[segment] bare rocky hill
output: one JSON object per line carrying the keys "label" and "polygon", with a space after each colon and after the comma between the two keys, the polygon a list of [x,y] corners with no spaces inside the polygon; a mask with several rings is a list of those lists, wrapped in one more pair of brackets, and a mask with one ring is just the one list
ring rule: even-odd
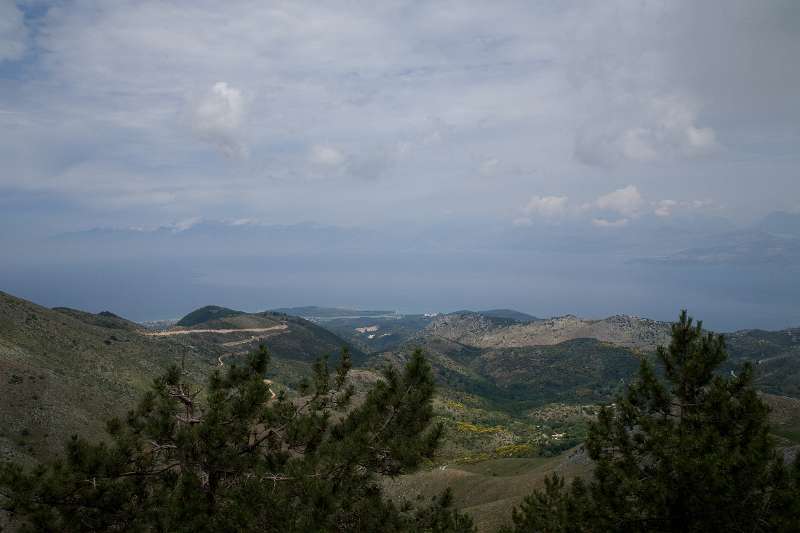
{"label": "bare rocky hill", "polygon": [[452,314],[438,317],[425,329],[424,334],[436,336],[467,345],[482,348],[513,348],[552,345],[575,339],[586,338],[610,343],[627,348],[644,351],[654,350],[659,344],[669,343],[670,327],[669,323],[625,315],[617,315],[599,320],[589,320],[570,315],[521,324],[500,322],[478,314]]}

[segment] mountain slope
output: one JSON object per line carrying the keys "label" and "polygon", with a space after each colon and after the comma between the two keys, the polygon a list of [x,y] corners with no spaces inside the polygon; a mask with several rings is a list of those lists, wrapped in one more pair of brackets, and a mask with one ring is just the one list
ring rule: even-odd
{"label": "mountain slope", "polygon": [[244,314],[244,312],[230,309],[218,306],[210,305],[198,309],[191,312],[180,319],[175,325],[181,327],[192,327],[213,320],[219,320]]}
{"label": "mountain slope", "polygon": [[320,321],[320,325],[357,346],[367,353],[376,353],[393,349],[419,334],[431,322],[431,317],[423,315],[395,315],[388,317],[343,317]]}
{"label": "mountain slope", "polygon": [[[365,358],[362,351],[330,331],[306,319],[277,312],[246,313],[213,306],[206,306],[190,313],[168,331],[212,330],[190,335],[198,342],[212,343],[224,346],[237,346],[236,352],[244,352],[264,342],[274,357],[310,363],[321,357],[330,356],[335,360],[343,347],[349,347],[354,361],[361,361]],[[261,335],[257,330],[275,329],[282,326],[284,330],[277,334],[271,332],[267,335]],[[223,333],[215,334],[213,330],[227,330]],[[180,326],[190,322],[190,327]]]}
{"label": "mountain slope", "polygon": [[755,366],[757,387],[764,392],[800,398],[800,328],[792,328],[778,331],[746,330],[730,333],[725,336],[730,359],[725,369],[733,371],[745,361],[751,361]]}
{"label": "mountain slope", "polygon": [[134,322],[118,316],[108,311],[105,311],[95,314],[75,309],[63,307],[57,307],[52,310],[68,315],[87,324],[112,329],[116,329],[130,331],[137,331],[141,332],[142,326]]}
{"label": "mountain slope", "polygon": [[570,315],[521,324],[504,322],[500,319],[487,317],[483,315],[463,313],[440,316],[427,327],[423,334],[437,336],[479,348],[507,348],[550,345],[581,338],[589,338],[637,350],[652,351],[660,344],[668,344],[671,329],[668,323],[624,315],[618,315],[599,320],[587,320]]}
{"label": "mountain slope", "polygon": [[183,363],[185,372],[200,381],[215,361],[211,355],[174,339],[151,338],[142,334],[134,324],[109,314],[97,315],[66,309],[52,310],[0,292],[0,401],[0,457],[12,457],[27,461],[61,451],[65,439],[75,431],[90,437],[101,435],[105,419],[114,414],[122,414],[134,404],[153,378],[163,373],[170,365]]}

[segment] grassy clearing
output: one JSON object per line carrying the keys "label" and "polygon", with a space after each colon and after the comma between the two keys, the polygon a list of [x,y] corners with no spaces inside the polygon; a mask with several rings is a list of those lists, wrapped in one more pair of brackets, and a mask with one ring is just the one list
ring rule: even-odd
{"label": "grassy clearing", "polygon": [[449,464],[386,481],[385,486],[388,494],[397,501],[430,498],[449,487],[453,490],[455,505],[472,516],[475,521],[479,531],[492,531],[510,520],[512,508],[534,489],[542,486],[545,477],[554,471],[568,478],[578,475],[588,475],[592,469],[582,452],[574,449],[555,457],[513,458],[492,459],[471,464]]}

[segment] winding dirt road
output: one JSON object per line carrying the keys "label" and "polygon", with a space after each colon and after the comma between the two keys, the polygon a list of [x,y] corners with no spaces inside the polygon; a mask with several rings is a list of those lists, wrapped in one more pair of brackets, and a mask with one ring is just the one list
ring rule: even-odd
{"label": "winding dirt road", "polygon": [[[288,330],[288,325],[284,324],[263,328],[218,329],[200,329],[176,330],[142,333],[147,336],[162,337],[191,334],[196,333],[213,333],[220,334],[243,333],[257,333],[280,332]],[[235,341],[221,344],[223,346],[228,347],[246,344],[259,340],[264,337],[251,336],[250,338],[240,341]],[[224,358],[238,354],[232,353],[229,353],[218,356],[218,367],[224,366]],[[271,388],[272,381],[268,379],[262,380],[269,388],[272,400],[278,396]]]}
{"label": "winding dirt road", "polygon": [[200,333],[213,333],[220,334],[243,333],[260,333],[274,331],[287,330],[288,326],[285,324],[264,328],[221,329],[202,329],[180,330],[176,330],[153,332],[145,332],[144,335],[160,337]]}

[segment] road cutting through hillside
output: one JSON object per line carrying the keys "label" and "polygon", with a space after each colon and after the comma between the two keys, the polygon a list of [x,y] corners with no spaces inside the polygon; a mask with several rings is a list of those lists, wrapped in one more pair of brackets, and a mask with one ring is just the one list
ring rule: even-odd
{"label": "road cutting through hillside", "polygon": [[[147,332],[143,334],[147,336],[161,337],[201,333],[231,334],[232,333],[256,333],[281,332],[288,330],[288,325],[284,324],[264,328],[217,329],[201,329],[175,330],[155,332]],[[244,341],[237,341],[221,344],[227,347],[250,343],[261,339],[256,336],[252,336]],[[262,380],[268,387],[272,400],[278,396],[271,388],[272,381],[267,379]],[[224,366],[223,358],[236,354],[231,353],[218,356],[218,367]]]}
{"label": "road cutting through hillside", "polygon": [[202,329],[180,330],[176,330],[153,332],[147,332],[143,335],[156,337],[182,335],[197,333],[213,333],[220,334],[243,333],[260,333],[274,331],[285,330],[289,328],[286,324],[283,324],[265,328],[252,328],[230,329]]}

